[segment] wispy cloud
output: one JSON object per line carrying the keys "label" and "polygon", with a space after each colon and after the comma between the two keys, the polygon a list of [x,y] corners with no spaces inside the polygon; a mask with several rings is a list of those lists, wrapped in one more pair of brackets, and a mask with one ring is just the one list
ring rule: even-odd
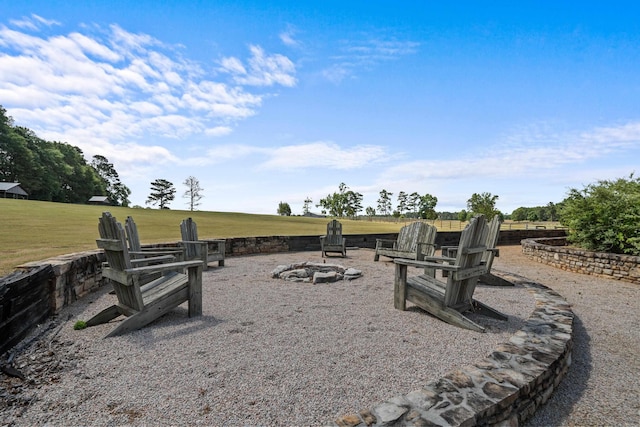
{"label": "wispy cloud", "polygon": [[260,166],[264,169],[285,170],[292,170],[304,168],[323,168],[347,170],[361,168],[367,165],[388,160],[389,156],[387,152],[383,147],[370,145],[361,145],[350,148],[344,148],[334,143],[321,141],[312,143],[286,146],[277,148],[270,153],[270,158]]}
{"label": "wispy cloud", "polygon": [[535,177],[542,173],[553,171],[561,172],[562,168],[596,159],[603,158],[613,153],[631,149],[640,150],[640,122],[631,122],[620,126],[600,127],[585,131],[563,132],[559,133],[542,131],[539,127],[534,127],[528,132],[521,131],[507,138],[505,143],[452,159],[426,160],[419,160],[398,164],[385,170],[379,180],[396,180],[400,175],[405,181],[422,182],[429,180],[482,179],[508,179],[516,177]]}
{"label": "wispy cloud", "polygon": [[25,29],[30,30],[36,31],[40,29],[43,25],[49,27],[54,26],[58,26],[61,24],[57,21],[53,20],[48,20],[36,14],[33,14],[29,17],[24,17],[20,19],[16,20],[11,20],[10,23],[14,26]]}
{"label": "wispy cloud", "polygon": [[283,55],[277,54],[270,55],[266,54],[262,48],[254,45],[250,46],[251,56],[248,61],[246,68],[238,58],[224,58],[221,62],[221,71],[231,74],[235,82],[242,85],[255,86],[271,86],[277,84],[289,87],[295,86],[296,82],[295,73],[295,65],[290,59]]}
{"label": "wispy cloud", "polygon": [[289,47],[299,47],[302,43],[296,39],[297,30],[293,26],[289,25],[286,30],[281,32],[279,35],[279,37],[283,44]]}
{"label": "wispy cloud", "polygon": [[400,57],[417,53],[420,43],[411,41],[404,41],[392,39],[372,38],[368,38],[361,40],[352,40],[344,41],[339,48],[339,53],[331,57],[333,63],[322,71],[323,76],[334,83],[338,83],[348,77],[355,75],[362,69],[368,69],[384,62],[396,60]]}
{"label": "wispy cloud", "polygon": [[320,168],[324,169],[345,170],[359,169],[372,164],[387,162],[394,157],[384,147],[371,145],[363,145],[347,148],[341,147],[336,143],[320,141],[318,142],[307,143],[271,148],[240,144],[218,145],[207,150],[206,155],[193,161],[202,164],[215,164],[255,155],[259,156],[255,162],[258,169],[265,170],[290,171],[302,169],[313,169]]}
{"label": "wispy cloud", "polygon": [[42,36],[37,30],[58,24],[35,15],[12,22],[13,28],[0,25],[0,100],[18,123],[26,123],[43,138],[66,141],[78,146],[88,155],[98,154],[111,155],[129,141],[141,141],[136,147],[136,160],[175,160],[175,156],[162,147],[145,145],[142,141],[149,136],[183,139],[195,135],[214,137],[230,134],[237,122],[255,114],[265,95],[251,90],[250,86],[292,86],[296,83],[293,63],[286,56],[268,54],[259,46],[251,46],[246,67],[239,58],[228,58],[225,63],[232,78],[230,82],[204,70],[212,68],[182,58],[179,47],[166,45],[149,35],[131,33],[116,25],[105,28],[86,26],[79,32]]}

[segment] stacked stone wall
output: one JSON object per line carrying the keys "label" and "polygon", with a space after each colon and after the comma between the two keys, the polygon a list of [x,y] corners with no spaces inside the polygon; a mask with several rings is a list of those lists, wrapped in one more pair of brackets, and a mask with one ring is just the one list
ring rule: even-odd
{"label": "stacked stone wall", "polygon": [[513,282],[521,284],[534,294],[536,307],[521,330],[515,333],[507,342],[500,345],[489,355],[476,364],[464,366],[448,373],[443,377],[405,395],[399,395],[377,405],[337,419],[334,424],[341,427],[390,426],[406,425],[427,426],[518,426],[534,414],[536,409],[548,400],[568,371],[571,364],[573,344],[573,313],[565,300],[558,294],[545,286],[515,278],[504,277]]}
{"label": "stacked stone wall", "polygon": [[566,238],[546,238],[526,239],[521,242],[523,253],[538,262],[569,271],[619,280],[636,284],[640,284],[640,257],[600,252],[593,252],[567,246]]}

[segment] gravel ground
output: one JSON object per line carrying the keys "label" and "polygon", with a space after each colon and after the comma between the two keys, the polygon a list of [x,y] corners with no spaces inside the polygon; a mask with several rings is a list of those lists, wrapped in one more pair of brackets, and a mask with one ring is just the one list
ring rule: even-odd
{"label": "gravel ground", "polygon": [[573,363],[567,375],[549,401],[527,422],[527,426],[640,426],[640,286],[620,281],[573,273],[538,263],[523,255],[519,246],[501,248],[501,255],[494,264],[495,268],[521,275],[556,290],[570,303],[575,314]]}
{"label": "gravel ground", "polygon": [[[78,331],[72,330],[75,320],[86,319],[112,303],[115,297],[102,290],[64,310],[30,345],[20,349],[14,362],[27,379],[1,377],[6,405],[0,408],[0,426],[141,425],[325,425],[338,416],[357,411],[394,396],[406,393],[458,366],[479,360],[515,332],[533,309],[533,297],[522,287],[507,288],[477,287],[476,298],[509,315],[508,323],[477,316],[473,319],[487,327],[487,333],[481,334],[448,325],[414,308],[402,313],[393,308],[393,263],[373,261],[372,250],[350,250],[346,259],[331,257],[326,261],[363,270],[363,277],[347,282],[314,285],[272,280],[270,273],[277,265],[306,261],[322,262],[319,252],[290,253],[228,258],[225,267],[211,269],[203,275],[203,318],[188,320],[184,305],[139,331],[110,339],[101,339],[114,327],[113,323]],[[529,425],[604,425],[639,424],[638,385],[640,338],[638,332],[638,286],[563,272],[528,260],[517,247],[503,247],[494,268],[518,274],[556,289],[574,305],[577,332],[572,369],[552,399],[531,420]]]}

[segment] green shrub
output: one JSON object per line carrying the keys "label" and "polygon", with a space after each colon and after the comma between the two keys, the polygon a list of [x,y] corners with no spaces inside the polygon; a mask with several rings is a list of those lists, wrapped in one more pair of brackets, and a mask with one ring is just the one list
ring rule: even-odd
{"label": "green shrub", "polygon": [[74,330],[78,330],[85,329],[87,326],[86,322],[81,320],[78,320],[74,325]]}
{"label": "green shrub", "polygon": [[600,181],[596,184],[587,185],[583,190],[571,189],[560,211],[560,222],[569,228],[568,241],[577,246],[594,251],[636,255],[640,255],[640,179],[636,178],[631,174],[628,179],[621,178],[614,181]]}

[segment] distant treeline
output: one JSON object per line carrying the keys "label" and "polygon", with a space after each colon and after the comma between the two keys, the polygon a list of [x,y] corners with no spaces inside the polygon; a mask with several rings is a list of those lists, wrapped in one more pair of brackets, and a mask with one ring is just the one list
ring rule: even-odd
{"label": "distant treeline", "polygon": [[96,155],[90,165],[79,148],[63,142],[49,141],[40,138],[30,129],[14,125],[13,119],[6,114],[6,110],[0,105],[0,182],[18,182],[29,195],[30,199],[56,202],[85,203],[93,196],[100,195],[109,197],[112,204],[124,206],[128,205],[129,189],[120,182],[116,171],[106,158]]}

